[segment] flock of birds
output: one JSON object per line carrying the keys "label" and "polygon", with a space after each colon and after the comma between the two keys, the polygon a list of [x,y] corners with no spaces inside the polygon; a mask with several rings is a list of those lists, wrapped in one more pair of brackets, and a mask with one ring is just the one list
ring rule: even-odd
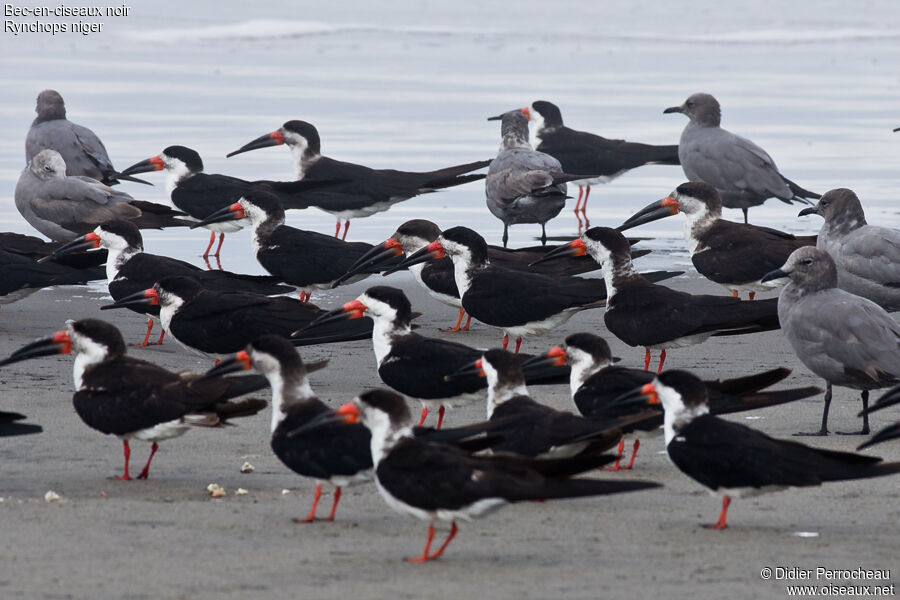
{"label": "flock of birds", "polygon": [[[728,380],[702,381],[685,370],[662,370],[667,351],[718,337],[781,329],[802,363],[827,383],[820,435],[826,435],[832,385],[861,390],[865,435],[870,412],[900,403],[900,385],[869,406],[868,391],[900,384],[900,328],[888,312],[900,309],[900,233],[867,224],[859,198],[848,188],[817,195],[784,178],[763,148],[722,128],[719,103],[709,94],[693,94],[681,105],[664,110],[689,117],[678,145],[655,146],[605,138],[565,127],[558,107],[544,100],[500,115],[502,143],[497,157],[423,173],[373,169],[325,157],[314,125],[294,120],[227,155],[283,144],[290,148],[296,169],[296,181],[250,181],[205,172],[198,152],[178,145],[118,172],[94,132],[68,121],[60,93],[44,90],[26,141],[26,166],[15,189],[15,203],[23,218],[52,241],[0,233],[1,303],[11,302],[43,287],[106,279],[113,302],[101,309],[125,308],[148,317],[146,346],[155,321],[183,347],[218,360],[207,373],[174,373],[128,354],[120,331],[101,319],[79,319],[0,360],[0,366],[48,355],[74,354],[74,408],[86,425],[123,441],[125,481],[130,479],[130,440],[151,441],[151,454],[137,478],[146,478],[159,442],[198,427],[213,427],[263,411],[266,401],[240,397],[271,388],[271,449],[287,467],[318,482],[307,522],[315,520],[324,482],[336,487],[328,520],[334,519],[343,486],[372,481],[392,509],[430,522],[424,552],[413,563],[439,558],[457,531],[456,521],[480,517],[508,503],[622,493],[658,487],[657,482],[578,477],[597,468],[632,469],[640,442],[635,437],[630,462],[621,465],[626,435],[663,428],[667,453],[678,469],[724,498],[716,529],[723,529],[732,495],[895,474],[900,466],[865,454],[832,451],[775,438],[717,415],[769,407],[821,393],[816,386],[767,391],[791,372],[783,367]],[[546,247],[545,224],[563,210],[569,183],[580,187],[575,209],[585,220],[590,187],[647,164],[681,165],[689,181],[613,228],[587,226],[572,243]],[[418,195],[483,179],[488,210],[504,223],[503,247],[489,245],[475,230],[460,225],[444,230],[426,219],[408,220],[380,245],[346,241],[350,219],[372,215]],[[485,351],[415,331],[413,307],[401,289],[380,285],[330,311],[310,303],[310,294],[368,277],[407,269],[432,298],[460,310],[452,331],[466,330],[473,319],[503,332],[502,347]],[[335,411],[316,397],[307,374],[326,365],[304,363],[295,347],[371,338],[383,389],[366,391]],[[728,295],[700,295],[674,290],[659,283],[681,272],[637,272],[632,261],[645,253],[621,232],[680,212],[686,216],[685,239],[697,272],[730,291]],[[144,251],[140,228],[205,227],[211,232],[204,258],[219,256],[225,233],[251,226],[252,251],[269,276],[251,276],[195,265]],[[643,370],[618,366],[603,337],[579,332],[543,354],[519,354],[522,338],[552,331],[578,312],[601,307],[608,332],[631,346],[646,348]],[[799,215],[817,214],[826,220],[818,236],[797,236],[747,223],[748,209],[770,199],[808,204]],[[142,173],[165,170],[173,208],[136,199],[112,186]],[[338,219],[333,236],[286,226],[285,211],[312,207],[327,211]],[[568,384],[579,415],[539,404],[525,386]],[[487,418],[483,422],[442,429],[446,408],[483,400],[487,388]],[[508,226],[525,222],[542,225],[542,246],[507,249]],[[0,435],[34,434],[42,429],[15,413],[1,413]],[[877,433],[860,448],[900,437],[899,422]],[[435,520],[452,523],[444,543],[432,550]],[[722,219],[722,207],[742,209],[744,223]],[[784,284],[779,297],[754,301],[755,293]],[[416,425],[406,399],[420,400],[423,411]],[[423,427],[430,409],[438,412],[436,427]],[[651,350],[660,350],[658,370],[651,372]],[[600,269],[603,279],[578,276]]]}

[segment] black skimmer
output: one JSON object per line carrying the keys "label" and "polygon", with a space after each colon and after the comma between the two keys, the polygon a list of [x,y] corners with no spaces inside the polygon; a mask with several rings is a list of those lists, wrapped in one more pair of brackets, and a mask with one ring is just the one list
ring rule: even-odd
{"label": "black skimmer", "polygon": [[162,205],[144,201],[139,201],[98,181],[83,177],[65,175],[65,162],[57,151],[49,149],[40,152],[31,160],[22,172],[17,183],[14,195],[16,208],[29,224],[53,241],[69,241],[92,230],[100,223],[113,219],[123,219],[134,221],[140,228],[158,228],[190,225],[188,221],[176,218],[185,214]]}
{"label": "black skimmer", "polygon": [[454,227],[445,231],[433,242],[411,255],[386,273],[423,262],[449,256],[453,262],[455,282],[461,294],[462,307],[475,319],[504,331],[503,348],[507,347],[510,335],[516,337],[516,353],[519,349],[523,336],[546,332],[562,324],[578,311],[604,306],[606,297],[606,288],[602,280],[571,277],[552,277],[537,273],[530,273],[496,266],[490,263],[487,244],[479,234],[465,227]]}
{"label": "black skimmer", "polygon": [[[315,336],[318,328],[334,321],[371,317],[373,321],[372,337],[378,373],[382,381],[391,388],[423,403],[419,426],[424,422],[430,408],[439,407],[438,429],[442,425],[445,408],[470,403],[480,398],[479,392],[487,386],[485,380],[475,374],[447,381],[445,377],[454,373],[463,366],[471,364],[481,356],[482,351],[455,342],[422,336],[412,331],[411,323],[412,313],[410,302],[401,289],[385,286],[373,286],[356,299],[317,318],[301,333]],[[564,367],[535,373],[531,381],[538,383],[553,383],[568,376],[568,370]],[[520,360],[528,358],[523,355]]]}
{"label": "black skimmer", "polygon": [[782,290],[778,299],[778,314],[784,334],[797,356],[806,367],[827,381],[821,428],[812,435],[828,435],[827,423],[833,385],[860,390],[863,408],[863,426],[861,431],[852,433],[869,434],[869,424],[867,408],[869,391],[894,385],[900,382],[900,325],[876,303],[838,288],[837,270],[834,261],[826,251],[811,247],[796,250],[781,268],[768,274],[763,281],[787,277],[791,280]]}
{"label": "black skimmer", "polygon": [[532,132],[532,140],[536,150],[551,155],[559,161],[565,173],[593,173],[593,177],[569,182],[579,187],[579,194],[575,209],[585,214],[588,199],[592,185],[608,183],[630,170],[645,165],[679,165],[678,145],[653,145],[606,138],[592,133],[572,129],[564,125],[560,109],[549,101],[538,100],[521,110],[528,119]]}
{"label": "black skimmer", "polygon": [[[652,382],[636,390],[633,395],[648,398],[644,402],[661,403],[663,407],[666,449],[670,459],[681,471],[713,492],[723,496],[722,508],[718,521],[706,528],[722,530],[727,527],[727,512],[732,496],[739,497],[787,488],[817,486],[824,482],[869,478],[900,473],[900,463],[882,463],[880,458],[851,453],[813,448],[796,442],[775,439],[743,425],[720,419],[709,412],[706,387],[703,382],[688,372],[673,370],[661,374]],[[620,402],[632,401],[626,395]]]}
{"label": "black skimmer", "polygon": [[228,419],[256,414],[266,406],[266,401],[255,399],[233,402],[228,400],[264,388],[267,384],[264,378],[254,377],[202,379],[200,374],[177,374],[145,361],[127,356],[125,343],[118,329],[106,322],[94,319],[85,319],[67,323],[65,329],[27,345],[0,362],[0,366],[43,356],[74,353],[74,375],[75,391],[73,402],[76,412],[88,426],[103,433],[115,435],[122,439],[125,462],[123,475],[112,479],[130,480],[130,439],[152,442],[150,457],[137,479],[148,478],[150,463],[158,448],[158,442],[180,436],[193,427],[222,427]]}
{"label": "black skimmer", "polygon": [[720,193],[724,207],[741,209],[747,223],[748,208],[760,205],[768,199],[774,197],[786,203],[798,202],[809,204],[808,198],[819,199],[819,195],[801,187],[781,174],[770,156],[760,147],[748,139],[732,133],[720,127],[721,111],[719,103],[713,96],[703,93],[692,94],[681,106],[665,108],[664,113],[682,113],[690,119],[681,135],[678,148],[678,155],[686,177],[689,181],[703,181],[714,186]]}
{"label": "black skimmer", "polygon": [[362,425],[331,421],[324,425],[298,434],[291,434],[309,422],[324,415],[331,415],[334,411],[316,396],[308,380],[307,369],[300,356],[288,340],[274,335],[264,335],[251,342],[246,348],[209,371],[206,376],[217,376],[254,367],[268,379],[272,392],[271,447],[275,454],[285,465],[296,473],[317,480],[311,511],[305,518],[293,520],[299,524],[315,521],[317,506],[321,498],[323,482],[334,486],[334,498],[331,512],[324,520],[333,522],[343,487],[373,480],[369,431]]}
{"label": "black skimmer", "polygon": [[[458,531],[456,521],[482,517],[511,502],[558,499],[612,494],[660,487],[657,483],[645,481],[607,481],[572,478],[578,474],[602,465],[608,460],[604,455],[558,459],[534,459],[507,455],[475,456],[451,445],[425,441],[414,437],[410,412],[402,397],[381,389],[364,393],[337,411],[348,422],[361,422],[371,430],[371,452],[375,467],[376,487],[387,504],[397,512],[429,521],[428,535],[422,556],[405,559],[409,562],[426,562],[440,557]],[[436,551],[432,552],[431,547],[435,533],[434,521],[451,521],[448,537]]]}
{"label": "black skimmer", "polygon": [[[589,333],[575,333],[566,338],[564,347],[558,346],[522,364],[522,368],[527,376],[532,369],[543,371],[549,366],[568,364],[571,368],[570,385],[573,401],[581,414],[591,419],[610,419],[628,415],[644,409],[636,406],[619,407],[615,402],[622,394],[653,381],[654,374],[646,370],[636,369],[613,364],[617,359],[613,357],[608,344],[602,337]],[[786,368],[778,368],[752,375],[724,380],[706,381],[711,414],[725,414],[754,410],[808,397],[820,393],[822,389],[812,386],[774,391],[762,391],[786,378],[792,372]],[[650,431],[662,425],[661,408],[657,419],[647,419],[636,425],[621,427],[625,433],[635,430]],[[611,470],[632,468],[640,442],[635,437],[631,459],[628,464],[620,467],[618,459]],[[620,458],[624,451],[624,439],[620,444],[618,452]]]}
{"label": "black skimmer", "polygon": [[[860,450],[873,445],[900,438],[900,420],[896,423],[888,426],[877,432],[867,441],[860,445],[857,449]],[[870,413],[878,411],[888,407],[900,404],[900,386],[895,386],[879,398],[877,402],[868,408],[865,412]],[[861,411],[859,416],[863,416]]]}
{"label": "black skimmer", "polygon": [[797,236],[769,228],[721,219],[722,203],[720,195],[713,186],[703,182],[687,182],[681,184],[665,198],[638,211],[617,229],[622,231],[682,212],[687,217],[684,234],[692,262],[699,273],[708,279],[723,286],[738,297],[740,291],[748,291],[750,300],[754,299],[756,292],[772,289],[772,285],[761,284],[760,279],[769,272],[783,265],[789,255],[800,246],[816,245],[816,236]]}
{"label": "black skimmer", "polygon": [[548,154],[534,150],[530,144],[527,119],[521,111],[514,110],[488,120],[501,120],[501,145],[497,156],[490,164],[485,182],[486,204],[491,213],[504,223],[503,242],[505,248],[508,241],[508,229],[510,225],[522,223],[539,223],[542,228],[541,243],[546,244],[546,223],[561,212],[567,198],[566,183],[584,177],[565,173],[559,161]]}
{"label": "black skimmer", "polygon": [[57,91],[49,89],[41,92],[37,98],[35,111],[37,115],[30,128],[25,141],[26,162],[30,162],[37,154],[46,149],[56,150],[62,157],[66,166],[65,173],[70,176],[85,176],[108,185],[115,185],[121,180],[132,181],[149,185],[148,182],[117,172],[113,166],[103,143],[95,133],[87,128],[67,120],[64,100]]}
{"label": "black skimmer", "polygon": [[650,410],[637,415],[632,414],[623,419],[589,419],[549,407],[532,399],[526,387],[521,358],[500,348],[486,351],[481,358],[459,370],[451,377],[476,374],[486,378],[488,386],[487,403],[487,418],[491,420],[504,421],[507,425],[491,430],[504,439],[492,447],[492,451],[503,451],[536,458],[552,458],[569,457],[586,453],[602,452],[616,445],[622,438],[621,427],[637,422],[645,418],[653,419],[656,415]]}
{"label": "black skimmer", "polygon": [[[338,280],[336,284],[365,269],[371,271],[375,266],[388,264],[390,260],[403,254],[409,256],[437,239],[442,230],[434,223],[423,219],[414,219],[404,223],[384,242],[376,245],[358,260],[354,266]],[[550,263],[550,268],[544,267],[547,263],[533,267],[529,265],[549,251],[545,245],[515,249],[510,249],[488,245],[488,257],[491,264],[513,269],[542,273],[552,276],[581,274],[599,269],[595,261],[587,257],[574,257],[561,264]],[[462,307],[454,276],[453,262],[447,257],[440,259],[410,266],[409,270],[417,282],[435,299],[442,303],[460,309],[458,320],[454,327],[444,331],[449,332],[468,330],[471,320],[469,315],[465,327],[460,327],[465,311]],[[632,250],[632,257],[648,254],[649,250]]]}
{"label": "black skimmer", "polygon": [[[104,246],[109,252],[106,264],[106,273],[110,295],[116,301],[149,288],[157,281],[167,276],[181,275],[196,278],[203,286],[218,290],[236,290],[267,294],[281,294],[291,291],[290,287],[277,284],[277,280],[267,276],[254,276],[237,274],[226,271],[212,270],[205,271],[189,263],[173,258],[143,252],[142,236],[136,226],[128,221],[117,220],[101,224],[92,232],[78,238],[58,249],[54,256],[87,248]],[[159,316],[159,306],[146,305],[129,305],[130,310],[149,316],[147,333],[141,346],[148,345],[154,319]],[[165,333],[164,329],[157,343],[161,343]]]}
{"label": "black skimmer", "polygon": [[[213,223],[246,218],[250,220],[252,231],[252,248],[259,263],[272,275],[297,288],[303,301],[308,300],[313,290],[331,288],[336,280],[346,273],[356,261],[372,248],[371,244],[360,242],[348,242],[315,232],[291,227],[284,224],[284,210],[279,201],[271,195],[251,191],[243,196],[239,201],[209,216],[192,227]],[[357,281],[367,277],[367,272],[355,276],[351,281]]]}
{"label": "black skimmer", "polygon": [[852,190],[840,188],[826,192],[816,205],[802,210],[798,216],[816,214],[823,217],[825,221],[818,235],[817,247],[829,253],[836,264],[838,276],[838,286],[851,293],[870,299],[889,312],[900,311],[900,231],[868,224],[860,201]]}
{"label": "black skimmer", "polygon": [[411,172],[392,170],[377,170],[357,164],[339,161],[321,154],[321,143],[318,131],[308,121],[290,120],[277,130],[255,139],[227,156],[231,156],[256,149],[284,144],[288,145],[294,158],[296,180],[332,182],[338,185],[310,193],[309,204],[337,217],[335,237],[340,233],[340,219],[346,219],[342,239],[346,238],[350,219],[365,217],[389,209],[392,205],[424,193],[483,179],[484,174],[467,174],[472,171],[488,166],[491,161],[478,161],[428,172]]}
{"label": "black skimmer", "polygon": [[603,227],[594,227],[584,232],[581,237],[549,254],[543,260],[565,255],[587,253],[601,264],[609,293],[603,320],[610,332],[628,345],[645,347],[645,369],[649,369],[651,349],[661,349],[658,372],[662,371],[667,349],[701,343],[713,335],[735,335],[772,330],[779,328],[776,298],[749,302],[731,296],[695,295],[655,284],[634,269],[629,253],[630,247],[626,238],[618,231]]}
{"label": "black skimmer", "polygon": [[28,256],[0,249],[0,306],[18,301],[43,288],[58,285],[70,285],[83,284],[96,279],[101,279],[105,277],[102,268],[94,267],[86,269],[80,269],[51,262],[39,262]]}
{"label": "black skimmer", "polygon": [[14,436],[35,434],[44,431],[40,425],[19,422],[26,419],[26,416],[18,413],[5,411],[0,411],[0,437],[10,437]]}
{"label": "black skimmer", "polygon": [[[141,305],[159,306],[160,324],[179,344],[203,355],[211,355],[233,353],[245,348],[251,341],[265,334],[277,335],[288,340],[293,332],[306,326],[313,320],[326,312],[315,305],[284,296],[271,297],[244,291],[207,289],[195,278],[188,276],[170,276],[158,280],[152,287],[121,298],[112,304],[102,306],[100,310]],[[372,319],[359,320],[337,322],[294,340],[294,345],[307,345],[372,338]]]}
{"label": "black skimmer", "polygon": [[[302,190],[296,182],[284,183],[261,181],[248,181],[225,175],[204,173],[202,159],[196,151],[184,146],[174,145],[166,148],[158,155],[139,162],[122,171],[127,174],[167,170],[166,188],[173,205],[198,221],[206,218],[215,212],[236,202],[250,190],[257,190],[261,193],[269,192],[275,194],[285,209],[303,209],[309,207],[298,192]],[[219,256],[225,233],[234,232],[244,227],[245,223],[239,220],[213,223],[204,226],[211,231],[210,242],[202,257]],[[215,253],[209,254],[218,232],[219,242]],[[289,187],[294,193],[280,193]]]}

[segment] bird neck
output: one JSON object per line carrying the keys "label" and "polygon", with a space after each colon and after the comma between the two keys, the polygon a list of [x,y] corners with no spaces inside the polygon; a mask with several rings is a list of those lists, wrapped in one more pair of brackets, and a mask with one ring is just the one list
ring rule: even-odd
{"label": "bird neck", "polygon": [[286,417],[291,407],[315,399],[316,396],[310,385],[305,373],[286,376],[281,372],[267,375],[272,392],[272,405],[271,432],[275,432],[278,426]]}
{"label": "bird neck", "polygon": [[676,410],[664,410],[664,428],[665,442],[666,446],[675,439],[683,428],[696,418],[710,413],[707,404],[702,404],[692,408],[680,407]]}
{"label": "bird neck", "polygon": [[398,319],[392,319],[381,317],[373,319],[373,332],[372,336],[374,353],[376,358],[376,363],[379,367],[390,352],[395,338],[411,334],[412,331],[410,322],[403,322]]}
{"label": "bird neck", "polygon": [[108,254],[106,268],[107,283],[112,282],[116,277],[120,269],[132,258],[143,251],[141,248],[129,247],[123,248],[108,248]]}
{"label": "bird neck", "polygon": [[487,418],[490,419],[495,409],[501,404],[517,396],[528,396],[529,394],[526,385],[524,381],[499,384],[499,381],[488,387],[487,404]]}

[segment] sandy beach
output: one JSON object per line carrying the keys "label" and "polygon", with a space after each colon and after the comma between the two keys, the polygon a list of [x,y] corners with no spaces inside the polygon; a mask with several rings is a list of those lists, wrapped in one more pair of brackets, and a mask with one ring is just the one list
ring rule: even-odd
{"label": "sandy beach", "polygon": [[[71,407],[71,357],[52,357],[9,366],[0,371],[3,409],[22,411],[46,429],[43,434],[6,440],[0,447],[4,463],[0,507],[4,539],[0,563],[0,591],[5,598],[461,598],[609,598],[678,597],[785,598],[785,586],[804,581],[761,579],[764,567],[889,569],[896,566],[899,478],[833,484],[734,501],[729,516],[730,527],[721,533],[699,527],[717,518],[720,502],[676,470],[663,453],[662,436],[645,436],[633,472],[601,473],[598,477],[647,479],[663,483],[663,489],[604,498],[513,505],[482,521],[460,524],[460,533],[440,562],[423,565],[405,564],[400,558],[421,552],[426,525],[390,512],[371,485],[347,489],[335,523],[293,524],[307,512],[315,483],[294,475],[273,456],[268,445],[268,411],[226,430],[198,430],[161,445],[148,481],[107,481],[121,470],[121,443],[84,426]],[[77,287],[44,290],[2,310],[7,333],[0,342],[3,357],[37,336],[54,331],[68,318],[102,317],[118,325],[131,342],[144,333],[143,321],[131,312],[98,310],[104,294]],[[820,383],[798,362],[779,331],[736,338],[718,338],[701,345],[671,352],[667,366],[689,369],[706,378],[738,376],[784,364],[795,371],[780,387]],[[319,396],[337,407],[361,390],[379,385],[369,341],[302,349],[305,360],[329,358],[330,367],[311,376]],[[438,330],[452,322],[454,311],[425,297],[405,273],[387,279],[375,278],[313,298],[325,307],[355,296],[371,282],[399,285],[410,295],[424,332],[487,348],[500,342],[496,331],[477,323],[468,334],[442,334]],[[780,438],[817,428],[822,400],[816,398],[733,418]],[[600,309],[579,314],[555,335],[526,340],[524,350],[541,351],[573,332],[587,330],[604,334],[626,365],[638,366],[643,354],[606,334]],[[131,349],[132,354],[175,369],[205,370],[211,365],[168,340],[162,347]],[[859,404],[855,392],[837,389],[831,420],[831,430],[855,429]],[[532,389],[534,395],[550,405],[573,410],[566,385]],[[803,441],[822,447],[851,451],[863,438],[835,435]],[[448,425],[483,419],[483,404],[450,411]],[[671,282],[675,288],[719,293],[715,285],[686,275]],[[888,443],[869,451],[888,460],[900,460],[900,446]],[[134,442],[133,464],[143,464],[150,447]],[[227,496],[212,500],[205,490],[210,482],[225,486]],[[876,431],[896,417],[896,410],[872,416]],[[49,504],[43,498],[50,489],[64,498]],[[239,472],[245,460],[256,467],[249,475]],[[820,579],[818,585],[854,583]]]}

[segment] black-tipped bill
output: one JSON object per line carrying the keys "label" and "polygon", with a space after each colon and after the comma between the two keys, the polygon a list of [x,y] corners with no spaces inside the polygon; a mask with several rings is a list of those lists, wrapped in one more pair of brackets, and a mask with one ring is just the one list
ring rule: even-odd
{"label": "black-tipped bill", "polygon": [[[117,175],[121,177],[146,172],[160,171],[164,169],[165,165],[161,156],[155,156],[133,164]],[[137,180],[143,183],[148,183],[140,180]]]}
{"label": "black-tipped bill", "polygon": [[404,260],[383,272],[382,275],[385,276],[392,273],[409,267],[414,265],[441,258],[445,255],[443,246],[437,240],[433,242],[410,255]]}
{"label": "black-tipped bill", "polygon": [[579,237],[571,242],[560,246],[549,252],[528,266],[533,266],[540,263],[569,256],[584,256],[586,253],[586,245]]}
{"label": "black-tipped bill", "polygon": [[485,377],[486,375],[483,366],[483,362],[481,358],[460,368],[450,374],[444,376],[444,381],[456,381],[463,378],[475,376],[478,377]]}
{"label": "black-tipped bill", "polygon": [[616,228],[619,231],[623,231],[654,221],[678,214],[679,210],[677,201],[670,196],[668,196],[641,209],[624,222],[623,224]]}
{"label": "black-tipped bill", "polygon": [[205,373],[200,379],[203,380],[226,375],[235,372],[249,370],[252,365],[252,360],[250,356],[246,351],[242,350],[231,357],[223,360]]}
{"label": "black-tipped bill", "polygon": [[54,259],[60,256],[70,254],[88,249],[98,248],[100,245],[100,236],[93,232],[92,232],[76,238],[54,250],[51,254],[38,260],[39,263]]}
{"label": "black-tipped bill", "polygon": [[397,240],[390,238],[381,244],[375,245],[355,262],[348,270],[331,285],[335,288],[361,271],[370,271],[380,264],[403,254],[402,245]]}
{"label": "black-tipped bill", "polygon": [[67,354],[71,353],[72,342],[65,331],[59,331],[51,335],[38,339],[19,349],[7,358],[0,361],[0,366],[40,357],[61,354]]}
{"label": "black-tipped bill", "polygon": [[193,229],[211,224],[242,219],[246,217],[243,206],[238,201],[211,214],[204,219],[191,225],[190,228]]}
{"label": "black-tipped bill", "polygon": [[284,135],[279,131],[275,131],[263,135],[255,139],[236,150],[226,155],[226,158],[239,154],[258,149],[273,146],[284,144]]}
{"label": "black-tipped bill", "polygon": [[780,269],[778,269],[769,272],[760,279],[760,283],[764,283],[770,281],[789,277],[789,273],[786,272]]}
{"label": "black-tipped bill", "polygon": [[367,306],[358,300],[353,300],[337,308],[320,315],[311,321],[305,326],[292,333],[290,337],[296,337],[305,332],[319,326],[332,322],[360,318],[364,317]]}

